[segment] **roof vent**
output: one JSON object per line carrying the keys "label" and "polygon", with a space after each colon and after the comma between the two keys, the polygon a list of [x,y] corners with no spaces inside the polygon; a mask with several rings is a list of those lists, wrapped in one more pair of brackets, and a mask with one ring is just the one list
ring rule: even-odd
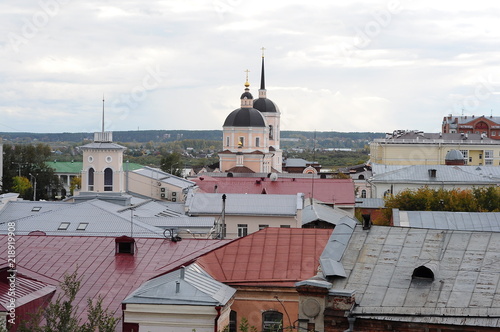
{"label": "roof vent", "polygon": [[371,215],[369,214],[362,214],[363,222],[363,230],[369,230],[371,227]]}
{"label": "roof vent", "polygon": [[437,269],[437,265],[432,263],[433,262],[429,262],[425,264],[418,267],[414,269],[412,276],[412,279],[433,280],[435,279],[435,272]]}
{"label": "roof vent", "polygon": [[428,171],[429,177],[434,178],[436,178],[436,174],[437,170],[435,169],[429,169]]}
{"label": "roof vent", "polygon": [[118,254],[127,254],[134,255],[135,249],[135,239],[131,237],[125,236],[120,236],[122,237],[115,238],[115,255]]}

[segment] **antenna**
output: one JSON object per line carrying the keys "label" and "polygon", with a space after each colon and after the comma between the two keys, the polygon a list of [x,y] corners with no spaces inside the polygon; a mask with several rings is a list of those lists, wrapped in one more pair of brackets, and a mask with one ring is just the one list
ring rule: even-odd
{"label": "antenna", "polygon": [[103,103],[102,118],[102,133],[104,133],[104,126],[105,128],[104,121],[104,104],[105,100],[104,97],[104,93],[103,95],[103,101],[102,99]]}

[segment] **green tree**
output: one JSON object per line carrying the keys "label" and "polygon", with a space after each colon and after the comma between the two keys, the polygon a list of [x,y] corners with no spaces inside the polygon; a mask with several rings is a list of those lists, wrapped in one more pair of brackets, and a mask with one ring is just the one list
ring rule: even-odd
{"label": "green tree", "polygon": [[102,298],[99,296],[94,303],[92,299],[87,299],[87,310],[88,322],[83,325],[77,317],[76,308],[73,303],[79,290],[81,289],[81,278],[78,277],[77,270],[71,274],[65,274],[64,279],[60,284],[63,294],[60,295],[44,309],[40,309],[30,320],[21,322],[18,331],[23,332],[113,332],[118,323],[119,319],[114,317],[108,310],[102,308]]}
{"label": "green tree", "polygon": [[73,195],[75,189],[80,189],[81,187],[81,177],[79,176],[77,177],[73,177],[70,182],[70,195]]}
{"label": "green tree", "polygon": [[13,179],[12,191],[20,194],[20,196],[24,197],[28,191],[32,188],[32,186],[30,182],[26,177],[20,176],[15,176]]}
{"label": "green tree", "polygon": [[160,167],[162,171],[169,173],[176,176],[182,176],[182,168],[181,154],[176,152],[172,152],[174,153],[168,153],[162,156],[160,163]]}

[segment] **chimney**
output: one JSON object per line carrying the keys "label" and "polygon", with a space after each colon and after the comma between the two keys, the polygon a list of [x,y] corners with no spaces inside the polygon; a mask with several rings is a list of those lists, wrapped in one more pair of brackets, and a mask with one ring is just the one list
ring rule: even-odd
{"label": "chimney", "polygon": [[176,293],[179,293],[180,291],[180,281],[176,281]]}
{"label": "chimney", "polygon": [[125,254],[134,255],[135,249],[135,239],[131,237],[126,236],[123,236],[115,238],[115,255],[120,254]]}
{"label": "chimney", "polygon": [[436,174],[437,170],[435,169],[429,169],[428,171],[429,177],[434,178],[436,178]]}

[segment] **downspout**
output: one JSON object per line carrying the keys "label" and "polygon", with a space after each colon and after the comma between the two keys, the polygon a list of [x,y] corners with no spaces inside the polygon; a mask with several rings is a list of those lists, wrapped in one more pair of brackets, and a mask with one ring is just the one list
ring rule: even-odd
{"label": "downspout", "polygon": [[214,332],[218,332],[218,319],[220,318],[221,314],[221,312],[222,306],[218,305],[216,306],[215,307],[216,312],[217,310],[217,315],[215,319],[214,328]]}

